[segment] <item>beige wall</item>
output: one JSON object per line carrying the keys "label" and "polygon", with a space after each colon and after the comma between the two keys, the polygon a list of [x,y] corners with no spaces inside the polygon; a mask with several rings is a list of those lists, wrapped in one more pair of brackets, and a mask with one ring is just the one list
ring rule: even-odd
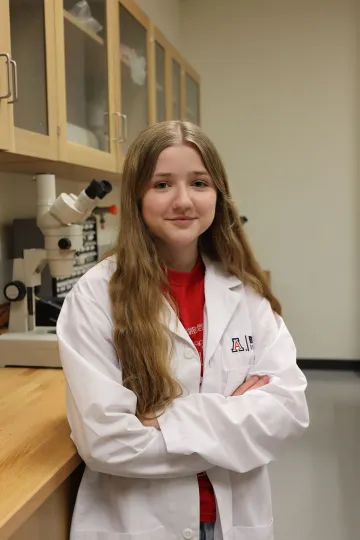
{"label": "beige wall", "polygon": [[180,37],[180,19],[179,15],[180,5],[180,0],[136,0],[137,4],[141,7],[151,20],[176,48],[180,49],[181,42]]}
{"label": "beige wall", "polygon": [[241,211],[250,218],[247,228],[255,251],[262,264],[272,271],[274,288],[283,304],[285,317],[297,343],[299,358],[360,358],[359,276],[360,222],[358,215],[359,195],[359,76],[357,66],[359,19],[355,0],[259,0],[255,2],[226,0],[219,2],[203,0],[186,0],[180,3],[182,50],[200,72],[202,79],[202,125],[216,143],[225,161],[234,195]]}

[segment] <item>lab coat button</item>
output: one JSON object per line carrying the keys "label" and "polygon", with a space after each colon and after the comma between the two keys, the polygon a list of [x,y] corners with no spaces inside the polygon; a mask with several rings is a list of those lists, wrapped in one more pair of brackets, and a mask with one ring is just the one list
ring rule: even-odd
{"label": "lab coat button", "polygon": [[194,531],[190,529],[185,529],[183,532],[183,538],[186,540],[190,540],[194,538]]}
{"label": "lab coat button", "polygon": [[185,357],[188,359],[192,358],[194,355],[194,353],[192,349],[189,348],[185,350]]}

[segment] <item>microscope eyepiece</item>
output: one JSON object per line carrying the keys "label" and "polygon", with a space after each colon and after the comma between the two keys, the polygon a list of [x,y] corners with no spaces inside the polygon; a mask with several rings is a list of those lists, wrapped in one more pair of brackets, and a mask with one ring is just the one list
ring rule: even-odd
{"label": "microscope eyepiece", "polygon": [[91,199],[93,200],[96,198],[103,199],[106,195],[112,191],[112,187],[111,183],[105,180],[98,181],[94,179],[88,186],[85,190],[86,195]]}
{"label": "microscope eyepiece", "polygon": [[112,191],[112,187],[111,183],[105,180],[101,180],[100,183],[102,187],[102,193],[98,195],[99,200],[100,199],[103,199],[106,195]]}
{"label": "microscope eyepiece", "polygon": [[88,186],[85,190],[86,195],[91,199],[93,200],[98,197],[99,192],[103,191],[102,190],[100,183],[96,180],[94,179]]}

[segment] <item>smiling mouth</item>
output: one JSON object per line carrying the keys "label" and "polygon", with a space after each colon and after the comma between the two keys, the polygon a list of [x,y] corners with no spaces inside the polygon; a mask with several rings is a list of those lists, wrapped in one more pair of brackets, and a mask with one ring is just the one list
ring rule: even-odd
{"label": "smiling mouth", "polygon": [[184,217],[180,217],[178,218],[172,218],[168,220],[171,221],[192,221],[196,219],[197,218],[188,218]]}

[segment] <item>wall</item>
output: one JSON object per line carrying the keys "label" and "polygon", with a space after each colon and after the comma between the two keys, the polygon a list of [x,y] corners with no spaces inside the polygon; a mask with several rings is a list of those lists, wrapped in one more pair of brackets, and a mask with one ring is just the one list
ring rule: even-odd
{"label": "wall", "polygon": [[295,338],[299,358],[360,358],[359,273],[360,226],[357,209],[359,200],[359,113],[359,78],[357,62],[359,17],[356,0],[271,0],[209,2],[205,0],[184,0],[180,5],[182,48],[202,77],[202,125],[216,143],[225,161],[235,198],[242,213],[249,217],[247,229],[255,251],[262,264],[272,271],[274,288],[283,305],[286,320]]}
{"label": "wall", "polygon": [[180,30],[180,18],[179,14],[181,1],[177,0],[136,0],[136,2],[143,10],[147,14],[151,20],[167,38],[179,51],[181,47]]}

